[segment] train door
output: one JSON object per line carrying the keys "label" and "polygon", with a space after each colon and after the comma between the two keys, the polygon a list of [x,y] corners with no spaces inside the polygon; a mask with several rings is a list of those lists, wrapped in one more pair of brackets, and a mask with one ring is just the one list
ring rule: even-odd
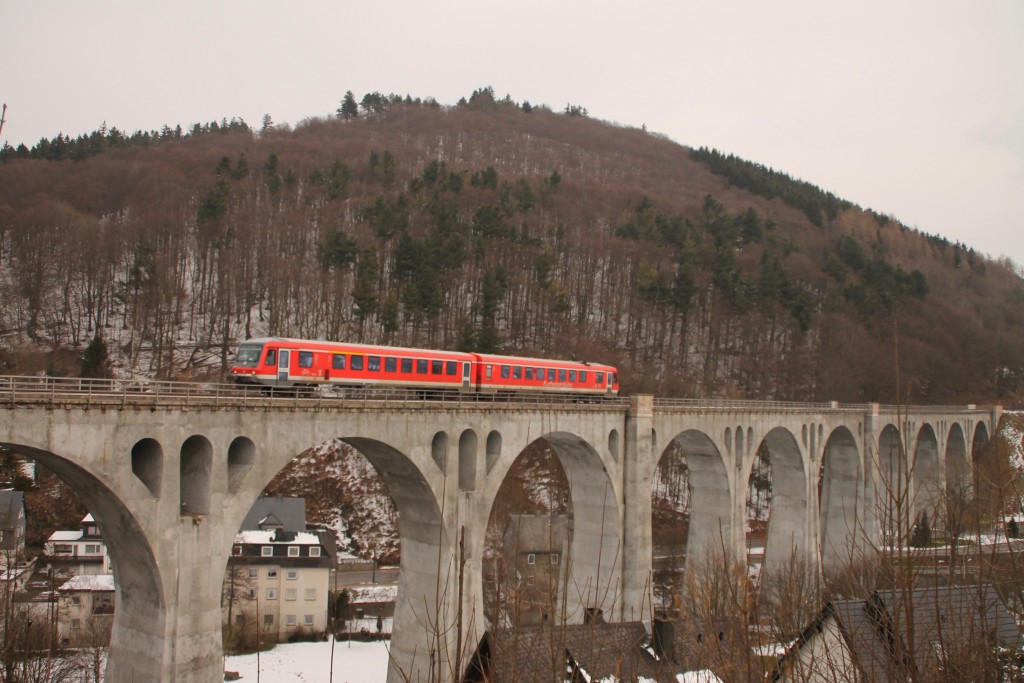
{"label": "train door", "polygon": [[469,389],[471,382],[471,362],[463,362],[462,385],[463,389]]}
{"label": "train door", "polygon": [[289,375],[290,359],[293,352],[288,349],[280,349],[278,355],[278,359],[277,378],[279,382],[287,382],[289,379]]}

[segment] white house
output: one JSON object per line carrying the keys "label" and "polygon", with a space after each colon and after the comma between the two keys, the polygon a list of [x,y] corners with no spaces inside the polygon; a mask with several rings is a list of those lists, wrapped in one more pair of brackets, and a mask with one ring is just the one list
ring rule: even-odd
{"label": "white house", "polygon": [[242,531],[237,534],[224,587],[222,606],[226,643],[253,645],[257,639],[261,642],[280,642],[295,638],[315,637],[327,631],[327,615],[332,559],[320,536],[309,532],[291,532],[275,529]]}
{"label": "white house", "polygon": [[114,577],[109,574],[75,576],[58,588],[58,631],[60,643],[65,646],[82,647],[105,645],[109,642],[114,616]]}
{"label": "white house", "polygon": [[112,567],[108,551],[98,525],[91,514],[87,514],[82,520],[80,530],[59,530],[50,535],[45,545],[45,561],[52,570],[54,576],[66,578],[79,575],[112,574]]}

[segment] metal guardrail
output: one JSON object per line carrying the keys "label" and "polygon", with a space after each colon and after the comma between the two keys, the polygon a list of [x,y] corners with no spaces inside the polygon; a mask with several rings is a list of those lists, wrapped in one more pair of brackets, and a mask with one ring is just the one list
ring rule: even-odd
{"label": "metal guardrail", "polygon": [[210,409],[269,409],[307,410],[412,409],[444,410],[459,409],[496,410],[570,407],[574,410],[621,411],[628,409],[629,399],[622,397],[609,398],[557,394],[523,393],[478,394],[469,392],[381,387],[365,388],[317,387],[293,389],[229,383],[175,382],[143,379],[133,380],[84,379],[80,378],[0,376],[0,407],[159,409],[203,408]]}
{"label": "metal guardrail", "polygon": [[[444,410],[459,409],[496,410],[570,407],[574,410],[623,411],[629,409],[630,397],[592,397],[567,394],[517,393],[483,394],[456,391],[422,390],[389,387],[357,388],[326,387],[289,389],[230,383],[177,382],[143,379],[94,379],[41,376],[0,376],[0,407],[53,407],[151,409],[202,408],[320,410],[397,409],[401,408]],[[987,414],[989,408],[970,406],[909,406],[747,400],[703,398],[654,398],[654,409],[660,412],[746,411],[751,412],[835,412],[922,413],[975,411]]]}

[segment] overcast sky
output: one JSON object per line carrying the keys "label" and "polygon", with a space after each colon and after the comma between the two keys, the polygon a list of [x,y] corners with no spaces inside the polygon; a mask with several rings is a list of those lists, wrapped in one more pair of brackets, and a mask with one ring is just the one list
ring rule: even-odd
{"label": "overcast sky", "polygon": [[568,103],[586,107],[592,117],[659,132],[684,145],[713,147],[778,169],[918,228],[1024,264],[1024,7],[1022,0],[830,1],[639,0],[612,3],[601,0],[433,0],[351,1],[180,0],[171,4],[133,0],[6,0],[0,12],[5,31],[0,43],[0,100],[9,106],[2,141],[32,146],[40,137],[91,132],[105,122],[126,131],[239,117],[257,128],[266,113],[278,124],[333,114],[346,90],[396,92],[453,104],[479,87],[560,110]]}

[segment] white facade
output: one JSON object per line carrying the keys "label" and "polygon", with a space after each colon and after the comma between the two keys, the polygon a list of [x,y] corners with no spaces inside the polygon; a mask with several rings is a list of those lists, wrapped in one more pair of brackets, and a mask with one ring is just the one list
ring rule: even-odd
{"label": "white facade", "polygon": [[293,637],[312,636],[326,632],[330,581],[331,561],[318,535],[306,532],[288,533],[276,531],[242,531],[237,536],[225,583],[222,610],[227,639],[246,640],[250,646],[256,637],[263,642],[283,642]]}
{"label": "white facade", "polygon": [[63,584],[58,590],[58,632],[59,640],[62,645],[74,647],[88,647],[105,646],[109,641],[114,618],[115,588],[113,575],[84,575],[76,576]]}
{"label": "white facade", "polygon": [[69,577],[83,575],[113,574],[112,565],[106,544],[92,515],[88,514],[82,519],[80,530],[59,530],[50,535],[45,545],[46,560],[57,576]]}

